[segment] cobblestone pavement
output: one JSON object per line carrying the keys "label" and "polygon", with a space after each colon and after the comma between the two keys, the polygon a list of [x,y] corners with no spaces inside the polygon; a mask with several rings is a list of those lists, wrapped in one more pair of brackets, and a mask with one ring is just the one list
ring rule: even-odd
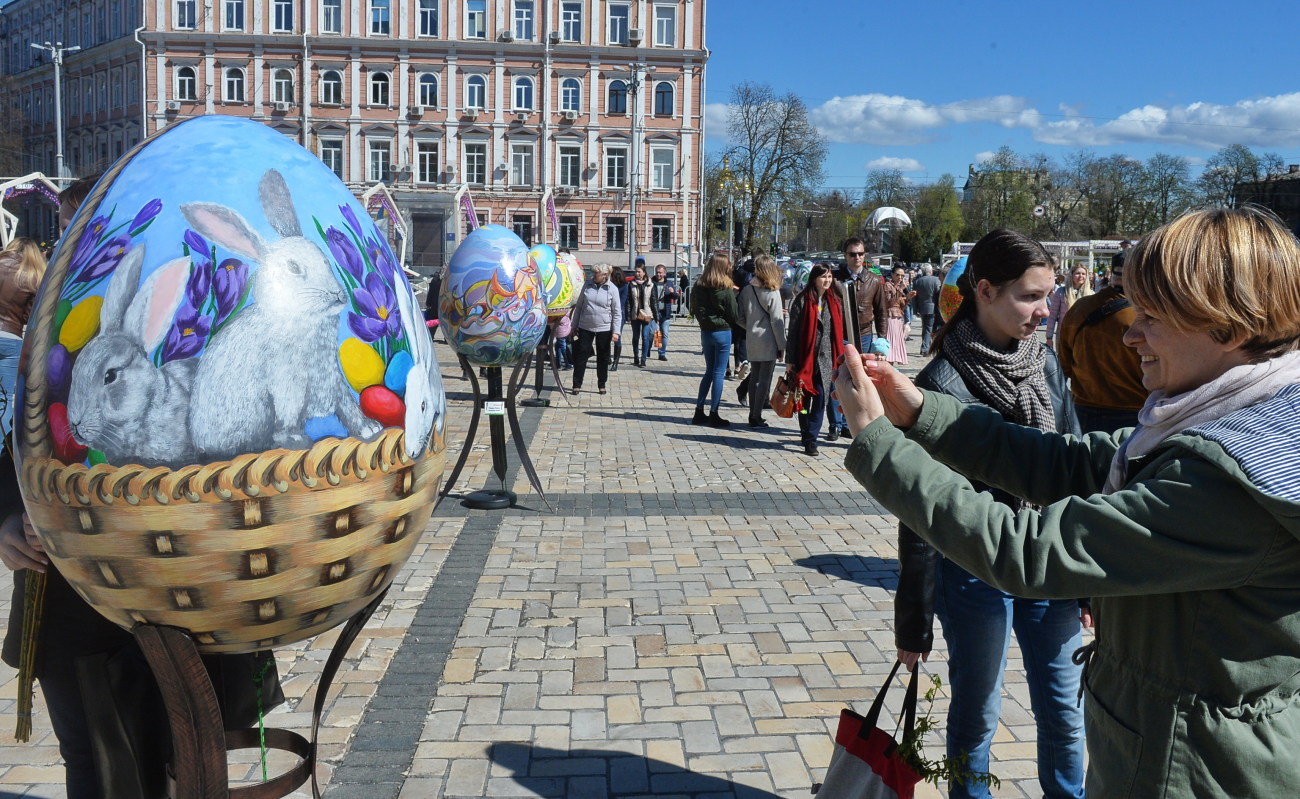
{"label": "cobblestone pavement", "polygon": [[[320,736],[320,778],[328,799],[515,797],[699,799],[805,797],[829,761],[833,729],[841,706],[866,707],[893,661],[892,590],[896,583],[895,523],[842,468],[847,441],[824,443],[816,459],[802,454],[795,423],[768,413],[772,428],[752,430],[728,380],[722,413],[734,426],[721,431],[689,424],[702,365],[697,328],[677,319],[670,335],[670,360],[639,369],[626,362],[611,377],[607,396],[586,390],[569,404],[550,391],[551,407],[522,409],[524,435],[553,512],[534,494],[510,450],[510,486],[520,494],[517,508],[495,512],[466,510],[453,498],[443,503],[380,609],[354,645],[333,686]],[[14,672],[0,665],[0,796],[62,797],[58,752],[40,698],[32,743],[16,744],[10,736],[16,693]],[[1019,651],[1012,648],[992,771],[1003,780],[998,797],[1037,796],[1033,724]],[[276,652],[288,703],[266,716],[268,725],[308,732],[315,684],[338,630]],[[449,468],[462,447],[472,394],[447,346],[439,343],[449,397]],[[484,432],[454,493],[494,485]],[[231,753],[231,780],[256,781],[262,772],[255,750]],[[929,663],[929,672],[946,678],[943,649]],[[266,766],[272,776],[289,761],[272,754]],[[932,708],[941,724],[947,701],[942,690]],[[941,729],[928,745],[932,757],[942,751]],[[10,592],[7,574],[0,591],[5,618]],[[923,785],[920,796],[940,796],[938,789]]]}

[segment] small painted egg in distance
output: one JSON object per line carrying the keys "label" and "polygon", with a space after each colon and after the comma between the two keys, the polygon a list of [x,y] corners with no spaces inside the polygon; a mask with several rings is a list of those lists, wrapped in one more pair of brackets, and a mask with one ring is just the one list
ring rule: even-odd
{"label": "small painted egg in distance", "polygon": [[405,405],[399,396],[384,386],[375,385],[362,390],[360,398],[361,411],[368,417],[387,427],[400,427],[404,424],[405,416]]}
{"label": "small painted egg in distance", "polygon": [[414,364],[412,356],[407,351],[399,351],[391,357],[384,376],[384,385],[399,396],[405,394],[408,375]]}
{"label": "small painted egg in distance", "polygon": [[375,349],[356,338],[348,338],[339,346],[339,361],[345,377],[352,388],[359,392],[368,387],[381,384],[384,380],[386,365]]}

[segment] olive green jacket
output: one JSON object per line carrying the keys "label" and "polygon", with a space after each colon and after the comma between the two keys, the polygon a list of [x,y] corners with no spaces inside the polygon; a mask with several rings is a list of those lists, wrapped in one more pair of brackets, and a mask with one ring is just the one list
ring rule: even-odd
{"label": "olive green jacket", "polygon": [[[879,502],[948,557],[981,579],[1017,596],[1059,598],[1092,596],[1097,650],[1085,672],[1089,799],[1300,796],[1300,475],[1300,386],[1290,386],[1272,399],[1166,440],[1151,454],[1129,465],[1128,481],[1118,493],[1100,494],[1114,452],[1130,431],[1073,438],[1006,423],[995,412],[927,391],[918,423],[905,434],[882,417],[861,431],[849,449],[845,465]],[[970,482],[939,462],[1043,507],[1018,512],[973,489]]]}

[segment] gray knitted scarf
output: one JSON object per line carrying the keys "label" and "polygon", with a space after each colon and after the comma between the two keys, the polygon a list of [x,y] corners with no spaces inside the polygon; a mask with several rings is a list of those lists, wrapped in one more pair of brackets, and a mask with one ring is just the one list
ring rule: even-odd
{"label": "gray knitted scarf", "polygon": [[1035,339],[1019,340],[1011,351],[1002,351],[991,346],[973,320],[963,318],[944,339],[942,346],[946,357],[975,392],[1010,421],[1050,432],[1056,431],[1056,420],[1044,372],[1046,356],[1045,347]]}

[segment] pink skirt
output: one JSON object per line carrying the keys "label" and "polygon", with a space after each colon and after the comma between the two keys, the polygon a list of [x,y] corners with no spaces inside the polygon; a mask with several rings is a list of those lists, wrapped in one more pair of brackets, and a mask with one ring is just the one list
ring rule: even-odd
{"label": "pink skirt", "polygon": [[887,320],[887,338],[890,345],[890,350],[886,360],[893,364],[908,364],[908,359],[906,348],[906,335],[904,319],[900,317],[892,317]]}

